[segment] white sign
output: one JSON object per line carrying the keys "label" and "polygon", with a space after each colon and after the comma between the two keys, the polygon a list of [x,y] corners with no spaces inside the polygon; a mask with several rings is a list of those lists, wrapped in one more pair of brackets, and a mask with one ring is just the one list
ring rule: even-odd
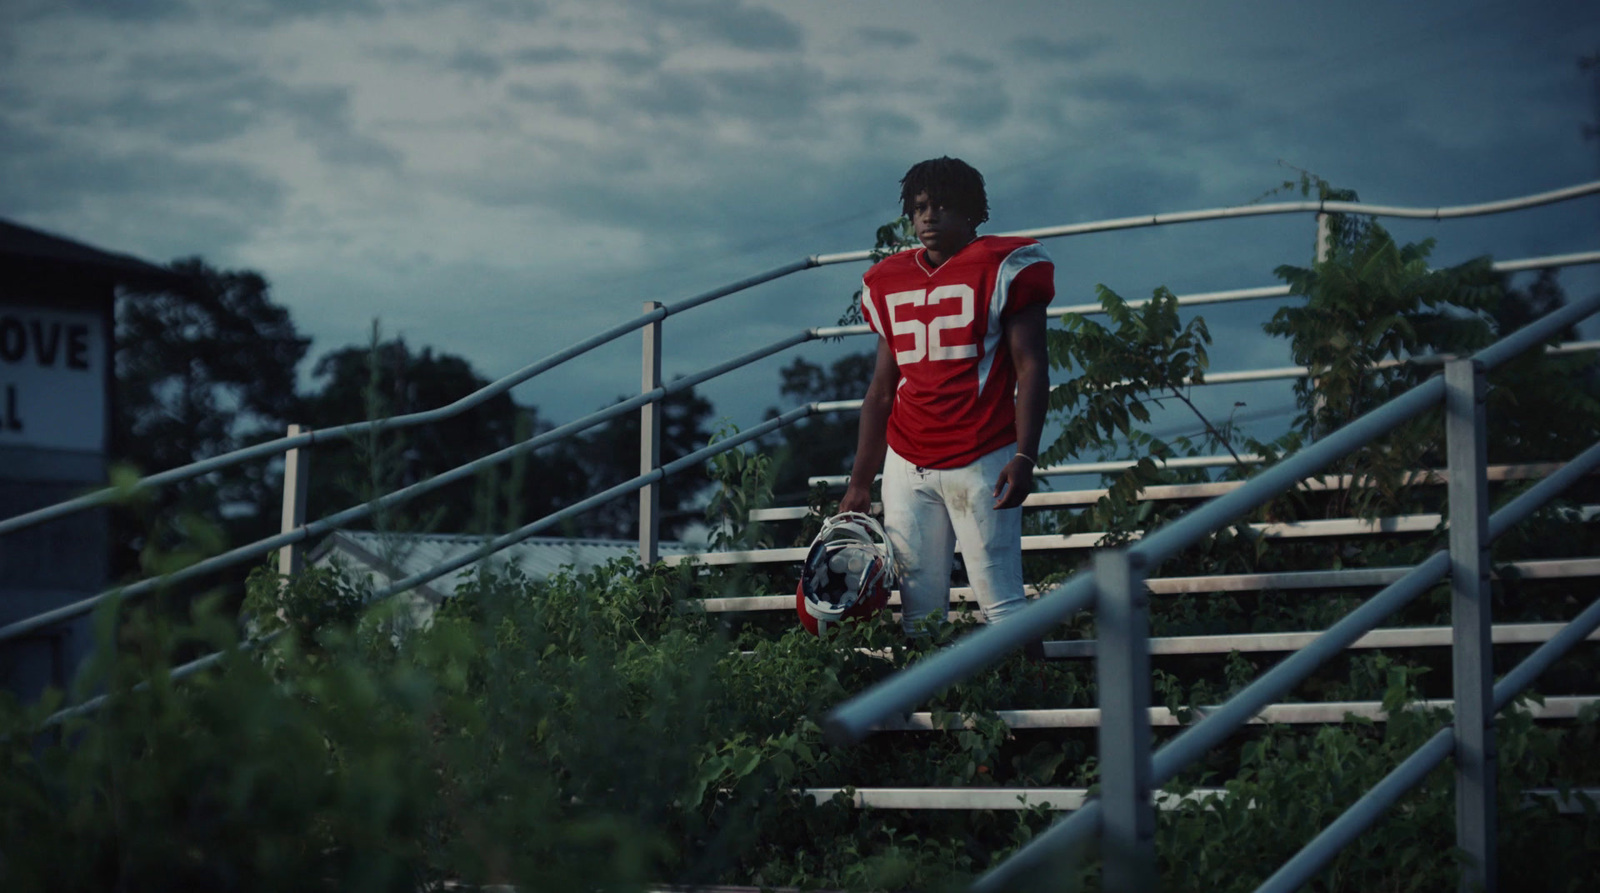
{"label": "white sign", "polygon": [[102,315],[86,312],[68,312],[0,304],[0,446],[21,446],[102,453],[106,448],[108,339]]}

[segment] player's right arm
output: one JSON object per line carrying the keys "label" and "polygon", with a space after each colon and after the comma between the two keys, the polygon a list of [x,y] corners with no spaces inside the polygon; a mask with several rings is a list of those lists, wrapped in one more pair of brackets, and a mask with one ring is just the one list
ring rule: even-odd
{"label": "player's right arm", "polygon": [[900,380],[900,372],[895,355],[887,339],[880,336],[873,377],[865,396],[859,418],[858,443],[848,487],[839,504],[839,511],[867,512],[871,503],[871,486],[874,478],[883,468],[887,450],[886,432],[888,419]]}

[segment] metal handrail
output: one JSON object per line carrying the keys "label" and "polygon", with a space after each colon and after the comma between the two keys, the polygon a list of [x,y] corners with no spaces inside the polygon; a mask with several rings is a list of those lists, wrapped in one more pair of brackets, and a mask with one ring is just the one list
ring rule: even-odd
{"label": "metal handrail", "polygon": [[[1280,592],[1339,589],[1378,589],[1397,581],[1414,568],[1413,564],[1401,566],[1164,577],[1146,577],[1145,584],[1151,596],[1276,591]],[[1520,578],[1549,580],[1600,577],[1600,557],[1516,560],[1496,565],[1496,574],[1507,568]],[[794,611],[794,595],[703,596],[690,602],[696,610],[712,613]],[[1225,653],[1230,650],[1246,650],[1246,642],[1266,643],[1280,640],[1297,641],[1310,633],[1282,631],[1278,632],[1210,634],[1168,637],[1170,643],[1219,643],[1216,650],[1203,653]],[[1069,639],[1043,642],[1046,656],[1093,656],[1094,640]],[[971,586],[952,586],[950,592],[951,606],[976,603]],[[1269,647],[1265,644],[1248,650],[1298,650],[1299,644]],[[891,589],[887,604],[892,607],[902,604],[900,590]],[[1039,587],[1031,584],[1024,585],[1025,597],[1037,598]],[[1394,644],[1388,635],[1373,635],[1373,643]],[[1153,653],[1159,652],[1158,639],[1151,638]],[[972,619],[985,622],[980,614]],[[1199,653],[1185,648],[1183,653]]]}
{"label": "metal handrail", "polygon": [[[1023,646],[1034,634],[1087,607],[1094,597],[1093,579],[1082,573],[1013,615],[1012,621],[975,632],[950,648],[882,682],[831,711],[823,726],[834,740],[851,741],[864,737],[878,720],[902,711]],[[1435,376],[1258,474],[1246,487],[1213,499],[1140,541],[1130,549],[1150,568],[1223,525],[1276,496],[1280,492],[1438,403],[1444,393],[1444,379]],[[1487,371],[1515,354],[1499,347],[1508,342],[1525,350],[1557,334],[1568,326],[1600,310],[1600,294],[1556,310],[1481,351],[1476,357]]]}
{"label": "metal handrail", "polygon": [[818,265],[812,256],[650,311],[579,342],[489,384],[445,406],[409,414],[349,424],[276,439],[140,478],[128,488],[107,488],[57,504],[0,521],[0,535],[110,503],[130,491],[137,492],[185,480],[243,462],[370,431],[410,427],[449,418],[473,408],[569,360],[660,320],[716,299]]}
{"label": "metal handrail", "polygon": [[[174,574],[135,583],[0,628],[0,643],[87,611],[110,597],[130,598],[173,583],[231,566],[275,548],[291,545],[469,475],[481,468],[578,432],[758,359],[811,339],[839,333],[839,327],[811,329],[695,375],[651,391],[371,502],[219,555]],[[368,431],[430,423],[461,413],[583,353],[665,318],[727,295],[812,267],[869,259],[871,251],[811,256],[700,294],[672,305],[659,307],[569,347],[441,408],[285,437],[143,478],[132,486],[135,490],[152,488],[245,461]],[[1511,200],[1477,205],[1420,209],[1341,202],[1297,202],[1131,218],[1013,233],[1038,239],[1139,226],[1305,211],[1441,218],[1494,213],[1565,200],[1600,191],[1600,181]],[[112,501],[122,491],[110,488],[0,522],[0,535]],[[668,473],[663,467],[633,480],[638,486],[621,485],[566,509],[569,514],[618,495],[646,486]],[[1195,295],[1195,302],[1244,299],[1274,295],[1281,287]],[[784,417],[849,408],[857,401],[835,401],[828,404],[812,404]],[[1568,255],[1558,259],[1573,263],[1600,260],[1600,251],[1584,255]],[[1541,266],[1555,264],[1557,257],[1505,263]],[[1155,548],[1149,539],[1139,547],[1147,552]],[[552,516],[534,524],[555,523]]]}
{"label": "metal handrail", "polygon": [[[192,478],[236,464],[374,430],[410,427],[453,417],[574,358],[653,323],[717,299],[811,268],[872,259],[873,250],[812,255],[655,309],[552,354],[443,407],[382,419],[358,422],[272,440],[146,476],[124,488],[107,488],[0,521],[0,536],[115,501],[128,492],[139,492]],[[1137,227],[1297,212],[1344,213],[1434,219],[1485,215],[1555,203],[1600,192],[1600,180],[1504,201],[1428,209],[1325,201],[1305,201],[1152,215],[1011,232],[1002,234],[1040,239]],[[1600,251],[1505,262],[1505,270],[1600,262]],[[1190,303],[1278,296],[1282,286],[1195,295]],[[819,327],[816,337],[832,337],[869,331],[865,326]],[[1057,315],[1081,308],[1060,308]],[[1084,305],[1083,312],[1094,312],[1091,305]]]}
{"label": "metal handrail", "polygon": [[[826,336],[827,328],[811,328],[647,393],[634,397],[534,438],[479,459],[412,486],[297,529],[238,548],[165,577],[152,579],[118,590],[106,591],[94,597],[0,628],[0,642],[86,612],[113,595],[128,598],[248,560],[252,556],[308,539],[373,513],[376,509],[398,504],[522,453],[544,446],[687,388],[810,340]],[[568,507],[431,570],[394,584],[380,598],[416,586],[463,567],[596,505],[643,488],[680,469],[690,456],[670,465],[672,472],[658,469]],[[719,442],[721,448],[706,448],[691,456],[712,456],[812,413],[856,408],[860,401],[833,401],[809,404],[730,440]],[[642,315],[636,329],[671,312],[677,312],[785,273],[773,272]],[[1210,463],[1209,459],[1190,459],[1196,463]]]}
{"label": "metal handrail", "polygon": [[[434,567],[396,582],[372,594],[368,603],[383,600],[441,577],[515,544],[570,517],[610,500],[642,489],[671,475],[700,463],[813,413],[826,410],[813,403],[794,409],[615,486],[490,541],[483,546]],[[58,711],[44,721],[43,726],[47,727],[97,709],[106,703],[107,696],[103,695]],[[212,653],[172,669],[168,676],[173,679],[183,678],[218,663],[228,651]],[[265,645],[283,633],[281,629],[260,638],[247,640],[238,647],[247,649]],[[0,642],[12,628],[0,628]],[[114,590],[96,597],[100,599],[116,594]],[[181,576],[181,572],[164,579],[171,581]]]}
{"label": "metal handrail", "polygon": [[[1435,767],[1454,752],[1455,739],[1449,726],[1438,732],[1357,801],[1258,888],[1256,893],[1291,893],[1306,883],[1341,850],[1375,822],[1401,796],[1419,783]],[[1520,662],[1493,687],[1491,714],[1499,712],[1557,660],[1600,627],[1600,599],[1596,599],[1554,637]]]}
{"label": "metal handrail", "polygon": [[[1289,285],[1281,285],[1175,295],[1177,305],[1186,307],[1287,297],[1294,293]],[[1490,267],[1495,271],[1503,273],[1600,263],[1600,251],[1588,251],[1493,262]],[[1060,317],[1072,314],[1087,316],[1106,313],[1104,306],[1097,302],[1046,308],[1047,317]],[[865,323],[855,325],[826,327],[818,330],[820,337],[838,337],[867,334],[872,331]],[[1138,309],[1149,303],[1149,298],[1127,301],[1128,309]]]}
{"label": "metal handrail", "polygon": [[[1331,626],[1313,642],[1285,659],[1161,748],[1152,757],[1151,787],[1159,786],[1235,732],[1264,707],[1282,697],[1322,665],[1443,578],[1450,571],[1449,553],[1441,549]],[[972,888],[976,891],[1002,890],[1007,882],[1050,860],[1051,854],[1093,835],[1098,819],[1084,810],[1044,831],[1009,859],[1004,870],[997,868]],[[1600,466],[1600,444],[1595,445],[1490,516],[1490,529],[1502,531],[1519,522],[1586,473]],[[1557,635],[1571,640],[1570,625]]]}
{"label": "metal handrail", "polygon": [[[1259,710],[1308,676],[1314,669],[1448,573],[1452,562],[1451,553],[1440,551],[1341,620],[1309,646],[1269,671],[1213,713],[1156,752],[1149,762],[1148,786],[1159,786],[1233,732]],[[1455,749],[1456,736],[1447,728],[1411,756],[1263,886],[1262,890],[1293,890],[1393,802]],[[1050,854],[1083,839],[1100,827],[1102,808],[1095,803],[1053,827],[983,877],[972,888],[978,891],[1000,891],[1009,881],[1042,865]],[[1573,323],[1600,309],[1600,294],[1547,315],[1479,352],[1473,361],[1483,372],[1542,342]],[[1484,521],[1490,539],[1515,524],[1600,463],[1599,442]],[[1540,671],[1600,625],[1600,604],[1598,600],[1496,687],[1489,716],[1527,686]],[[1159,533],[1128,550],[1130,555],[1154,542]],[[1147,566],[1154,566],[1157,555],[1172,554],[1163,549],[1146,556]],[[1384,413],[1407,394],[1364,417]],[[1172,534],[1172,542],[1187,544],[1182,536]],[[1245,490],[1214,500],[1221,502]],[[1189,516],[1171,526],[1181,527]]]}
{"label": "metal handrail", "polygon": [[[1460,388],[1435,377],[1261,473],[1244,487],[1209,502],[1119,553],[1102,556],[1094,576],[1082,573],[1004,623],[990,627],[835,708],[824,727],[834,740],[859,738],[891,713],[981,668],[1035,637],[1032,633],[1100,600],[1102,610],[1121,612],[1103,635],[1110,644],[1137,635],[1136,658],[1126,658],[1110,678],[1135,693],[1130,702],[1148,701],[1148,680],[1137,679],[1138,659],[1148,660],[1148,636],[1111,592],[1127,597],[1145,572],[1230,521],[1449,396],[1459,400]],[[1323,663],[1452,571],[1452,552],[1438,552],[1162,748],[1150,754],[1147,731],[1127,722],[1125,703],[1107,709],[1101,744],[1126,731],[1137,755],[1122,760],[1122,770],[1106,769],[1105,799],[1090,802],[978,881],[974,889],[993,889],[1044,859],[1044,854],[1112,822],[1120,838],[1133,831],[1141,793],[1147,809],[1150,789],[1167,781]],[[846,332],[836,327],[812,329],[651,391],[367,504],[215,557],[173,575],[152,579],[0,628],[0,642],[89,610],[110,597],[126,598],[246,560],[269,549],[304,539],[589,427],[805,341]],[[243,461],[366,431],[423,424],[456,415],[584,352],[694,306],[809,267],[866,259],[870,252],[811,257],[650,312],[553,355],[442,408],[288,437],[144,478],[134,488],[150,488]],[[1482,709],[1482,698],[1464,702],[1454,729],[1441,730],[1273,876],[1261,890],[1294,889],[1463,742],[1460,715]],[[584,510],[646,487],[824,408],[813,402],[568,506],[428,570],[393,582],[372,597],[387,598],[474,563]],[[1102,221],[1099,230],[1303,211],[1443,219],[1504,211],[1600,192],[1598,181],[1521,199],[1453,208],[1414,209],[1343,202],[1302,202]],[[1492,688],[1491,716],[1554,660],[1600,625],[1599,600]],[[1599,295],[1556,311],[1480,351],[1471,361],[1481,374],[1600,309]],[[1598,443],[1496,514],[1477,516],[1492,538],[1600,463]],[[0,535],[112,500],[119,491],[110,489],[0,522]],[[218,652],[172,669],[170,678],[181,678],[215,664],[229,652]],[[1097,230],[1081,225],[1019,232],[1039,239]],[[53,714],[49,725],[104,704],[104,696]],[[1274,296],[1280,288],[1226,292],[1232,301]],[[241,648],[260,647],[276,634],[243,642]],[[827,409],[847,409],[854,401],[834,401]],[[1102,670],[1102,697],[1112,691]]]}
{"label": "metal handrail", "polygon": [[[520,454],[545,446],[726,372],[810,340],[837,334],[851,327],[811,328],[728,362],[619,403],[548,432],[367,503],[215,556],[175,573],[121,587],[0,627],[0,643],[89,612],[108,598],[136,598],[165,586],[230,567],[277,548],[289,547],[393,505],[397,505]],[[283,437],[144,478],[132,485],[134,491],[150,489],[253,459],[374,430],[408,427],[437,421],[464,412],[551,368],[628,333],[716,299],[815,266],[864,259],[866,255],[841,254],[809,257],[653,310],[571,346],[445,406],[436,409]],[[115,487],[0,521],[0,535],[111,502],[126,492]],[[1600,189],[1600,182],[1493,205],[1500,210],[1562,200]],[[1190,296],[1193,303],[1265,297],[1277,288],[1208,293]],[[1600,251],[1504,263],[1508,265],[1545,266],[1558,262],[1585,263],[1600,260]],[[834,401],[825,405],[831,410],[857,409],[860,401]],[[1210,212],[1191,212],[1184,220],[1216,219]],[[1464,216],[1467,212],[1444,208],[1452,216]],[[1110,221],[1106,228],[1121,228],[1121,221]],[[1070,229],[1052,235],[1092,230]]]}
{"label": "metal handrail", "polygon": [[[1006,623],[989,626],[962,639],[953,646],[880,683],[835,708],[826,718],[823,727],[832,740],[843,742],[859,740],[884,718],[907,710],[938,691],[969,676],[1023,646],[1041,631],[1090,606],[1096,593],[1092,575],[1081,573],[1011,616]],[[1444,393],[1443,379],[1436,377],[1397,397],[1368,414],[1259,473],[1247,486],[1209,501],[1147,537],[1135,547],[1150,567],[1214,530],[1272,498],[1282,491],[1437,403]]]}
{"label": "metal handrail", "polygon": [[109,590],[0,627],[0,643],[28,634],[58,622],[85,614],[110,598],[128,599],[148,594],[152,591],[243,563],[275,549],[300,543],[452,483],[476,474],[480,470],[556,442],[715,377],[817,337],[814,329],[806,330],[632,398],[626,399],[589,415],[368,502],[341,511],[314,522],[230,550],[171,573]]}
{"label": "metal handrail", "polygon": [[[1314,371],[1309,365],[1272,368],[1207,374],[1203,380],[1188,383],[1186,387],[1201,387],[1262,381],[1311,377]],[[1152,460],[1164,468],[1211,467],[1259,463],[1266,459],[1254,453],[1239,456],[1179,457]],[[1039,468],[1034,471],[1035,476],[1094,473],[1124,470],[1138,464],[1138,460],[1112,460],[1108,461],[1073,463]],[[1376,370],[1410,365],[1425,366],[1439,366],[1451,358],[1446,356],[1429,355],[1415,358],[1393,358],[1372,363],[1370,368]],[[1600,351],[1600,340],[1583,340],[1547,345],[1546,352],[1552,354],[1563,354]],[[842,486],[848,483],[849,475],[817,475],[808,478],[808,485]],[[864,401],[858,400],[839,401],[842,410],[859,411]],[[1600,252],[1595,252],[1596,260],[1600,263]]]}
{"label": "metal handrail", "polygon": [[[1160,501],[1214,496],[1243,486],[1244,481],[1215,481],[1204,483],[1151,485],[1138,490],[1137,501]],[[1106,488],[1084,490],[1056,491],[1037,491],[1029,495],[1022,504],[1023,508],[1092,505],[1109,492]],[[1539,476],[1558,467],[1558,464],[1523,463],[1515,465],[1489,466],[1490,480],[1508,480]],[[798,520],[813,512],[811,506],[786,506],[752,510],[750,521]],[[1301,485],[1307,489],[1343,489],[1351,486],[1351,476],[1345,475],[1310,479]],[[1408,472],[1404,484],[1441,483],[1448,477],[1447,469],[1431,469],[1424,471]],[[828,476],[812,476],[807,483],[846,483],[845,479]],[[1098,470],[1120,471],[1137,463],[1132,460],[1123,460]],[[1035,471],[1035,475],[1069,473],[1059,470],[1067,466],[1055,466]],[[1229,465],[1243,464],[1230,457],[1206,457],[1211,461]],[[1263,457],[1253,457],[1252,463],[1265,461]]]}
{"label": "metal handrail", "polygon": [[[879,723],[910,708],[940,690],[967,677],[1036,638],[1039,632],[1092,605],[1098,592],[1094,576],[1082,572],[1003,622],[972,633],[951,647],[895,675],[836,707],[824,720],[824,732],[835,742],[859,741]],[[1149,568],[1343,456],[1439,402],[1446,392],[1444,378],[1434,377],[1255,476],[1244,488],[1218,497],[1167,525],[1128,549],[1129,559]],[[1199,752],[1233,731],[1226,723],[1248,709],[1247,693],[1273,692],[1281,681],[1364,632],[1446,574],[1452,559],[1442,551],[1363,605],[1309,647],[1293,656],[1151,758],[1149,780],[1156,785],[1174,773],[1186,748]],[[978,882],[974,890],[999,890],[1004,882],[1039,863],[1047,853],[1099,827],[1102,813],[1097,801],[1046,832]],[[1479,352],[1473,361],[1485,371],[1548,339],[1600,309],[1600,294],[1556,310]],[[1501,530],[1600,462],[1599,444],[1538,485],[1498,513],[1490,528]]]}
{"label": "metal handrail", "polygon": [[671,475],[738,447],[747,442],[818,411],[817,404],[808,404],[789,411],[631,479],[499,537],[428,570],[400,580],[376,594],[375,598],[384,598],[429,582],[515,544],[569,517],[621,496],[640,490]]}
{"label": "metal handrail", "polygon": [[[809,328],[733,359],[632,398],[380,498],[372,502],[350,508],[310,524],[241,546],[172,574],[121,587],[0,627],[0,643],[90,611],[98,604],[112,597],[131,598],[201,575],[230,567],[277,548],[292,546],[471,475],[487,467],[550,444],[721,375],[807,341],[825,337],[836,328]],[[352,435],[375,427],[404,426],[435,421],[471,407],[548,368],[626,332],[738,290],[806,267],[792,264],[645,314],[559,353],[443,408],[370,422],[364,422],[284,438],[145,478],[142,485],[155,486],[188,476],[180,472],[201,473],[271,452],[274,443],[285,449]],[[114,490],[106,490],[0,522],[0,534],[67,514],[103,502]],[[1127,462],[1097,462],[1039,469],[1038,474],[1086,473],[1126,466]],[[1235,457],[1190,457],[1167,460],[1165,464],[1177,467],[1238,463]],[[858,409],[860,400],[813,403],[813,412]],[[1600,260],[1600,251],[1570,257]],[[1572,347],[1588,349],[1593,343],[1581,341]],[[1520,263],[1543,263],[1557,258],[1542,258]],[[828,477],[812,480],[832,482]]]}
{"label": "metal handrail", "polygon": [[[1011,231],[1004,235],[1040,239],[1143,227],[1259,216],[1304,213],[1348,214],[1436,220],[1501,213],[1564,201],[1600,192],[1600,180],[1517,198],[1493,202],[1431,208],[1379,205],[1345,201],[1313,200],[1226,207],[1196,211],[1134,216],[1094,222]],[[855,251],[814,257],[819,265],[866,260],[872,257],[873,251]]]}

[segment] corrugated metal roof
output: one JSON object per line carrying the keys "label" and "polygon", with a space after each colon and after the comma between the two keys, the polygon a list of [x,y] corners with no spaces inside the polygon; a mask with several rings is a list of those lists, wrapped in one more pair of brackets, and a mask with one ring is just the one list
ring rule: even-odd
{"label": "corrugated metal roof", "polygon": [[[480,535],[384,533],[339,530],[322,543],[310,557],[314,564],[327,565],[335,554],[350,567],[371,572],[381,583],[403,578],[435,568],[484,544],[488,538]],[[546,580],[568,567],[582,573],[619,558],[635,558],[638,553],[638,542],[629,540],[532,537],[484,559],[494,569],[514,564],[531,579]],[[419,590],[432,602],[453,594],[458,585],[469,577],[477,563],[444,575]],[[693,550],[680,542],[661,542],[661,554],[684,554]]]}

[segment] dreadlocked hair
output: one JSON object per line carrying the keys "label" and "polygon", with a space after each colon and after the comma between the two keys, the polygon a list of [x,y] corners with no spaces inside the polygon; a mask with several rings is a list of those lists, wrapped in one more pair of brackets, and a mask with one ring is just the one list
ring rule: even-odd
{"label": "dreadlocked hair", "polygon": [[930,201],[947,208],[969,219],[975,228],[989,219],[989,209],[982,175],[976,169],[959,159],[945,156],[924,161],[913,166],[900,181],[903,214],[911,217],[913,201],[917,195],[926,192]]}

